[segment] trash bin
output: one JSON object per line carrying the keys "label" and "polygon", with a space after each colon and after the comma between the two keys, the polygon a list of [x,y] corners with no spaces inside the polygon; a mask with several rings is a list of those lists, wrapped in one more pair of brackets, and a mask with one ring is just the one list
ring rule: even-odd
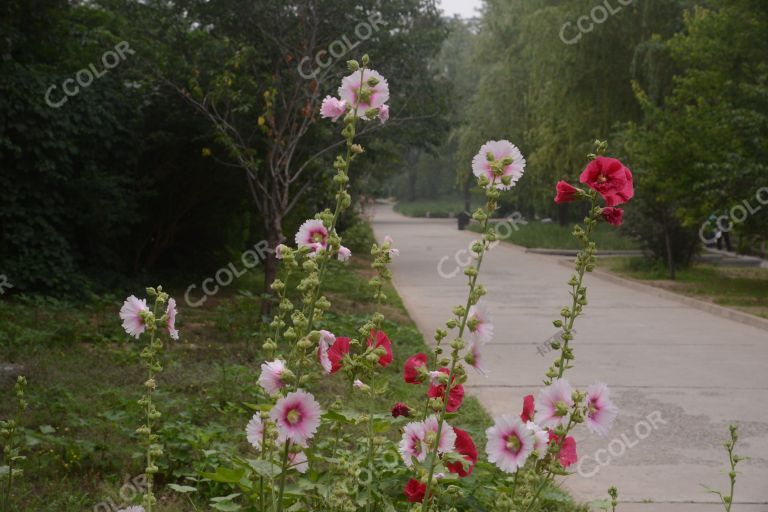
{"label": "trash bin", "polygon": [[458,229],[461,230],[465,230],[466,227],[469,223],[471,218],[469,214],[466,212],[462,212],[457,216],[458,222]]}

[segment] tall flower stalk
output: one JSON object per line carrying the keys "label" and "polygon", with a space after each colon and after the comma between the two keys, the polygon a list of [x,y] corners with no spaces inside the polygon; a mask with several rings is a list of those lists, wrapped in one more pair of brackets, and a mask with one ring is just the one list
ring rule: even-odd
{"label": "tall flower stalk", "polygon": [[155,301],[150,311],[145,300],[131,296],[125,301],[120,311],[120,317],[123,321],[123,326],[128,334],[138,339],[146,333],[147,344],[140,353],[142,364],[148,373],[144,385],[144,394],[138,402],[144,413],[144,423],[136,431],[141,438],[144,447],[146,488],[142,500],[145,511],[152,512],[157,501],[154,492],[154,476],[158,471],[156,460],[164,453],[159,434],[155,433],[154,426],[161,415],[152,398],[157,388],[156,376],[163,370],[159,357],[163,344],[160,334],[164,330],[171,339],[178,340],[179,334],[175,327],[176,303],[163,289],[161,285],[156,288],[146,288],[147,295]]}
{"label": "tall flower stalk", "polygon": [[3,466],[0,466],[0,475],[8,480],[3,485],[3,510],[11,510],[11,503],[15,478],[23,474],[18,464],[26,458],[21,453],[18,431],[22,416],[28,405],[25,399],[25,389],[28,382],[24,376],[18,376],[14,387],[14,391],[17,405],[14,417],[0,422],[0,435],[3,439]]}

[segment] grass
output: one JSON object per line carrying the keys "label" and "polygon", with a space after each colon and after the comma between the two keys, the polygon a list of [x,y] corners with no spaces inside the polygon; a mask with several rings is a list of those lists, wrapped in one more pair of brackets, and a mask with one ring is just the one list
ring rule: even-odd
{"label": "grass", "polygon": [[[24,476],[16,482],[14,497],[19,511],[60,512],[120,509],[136,492],[128,483],[143,472],[135,430],[141,423],[138,403],[145,374],[139,364],[140,347],[122,332],[117,314],[122,300],[115,295],[84,304],[35,299],[0,301],[0,361],[21,364],[29,382],[27,396],[30,406],[22,421],[27,444]],[[171,482],[183,483],[212,467],[222,453],[250,453],[244,438],[244,427],[253,412],[252,404],[259,401],[258,377],[261,345],[258,293],[261,276],[253,271],[197,308],[181,306],[178,321],[182,339],[163,348],[164,371],[159,375],[157,404],[162,413],[162,436],[167,451],[159,462],[159,512],[178,512],[192,509],[185,498],[164,486]],[[341,335],[354,335],[358,326],[374,311],[367,280],[373,275],[367,257],[354,257],[349,265],[334,264],[330,269],[325,293],[334,305],[321,327]],[[383,310],[387,318],[383,326],[393,343],[395,362],[384,371],[390,390],[388,402],[376,404],[377,410],[388,411],[395,398],[413,404],[423,404],[423,387],[404,384],[401,374],[404,359],[427,348],[394,289],[389,288]],[[340,374],[312,386],[324,408],[338,396],[344,396],[345,406],[367,409],[368,405],[347,390]],[[475,398],[466,397],[460,424],[482,445],[483,433],[490,420]],[[0,406],[0,418],[8,417],[13,407],[11,378],[0,383],[4,398]],[[207,498],[232,492],[211,482],[205,490],[208,495],[193,498],[199,510],[208,510]],[[184,290],[171,290],[180,299]],[[114,509],[96,505],[114,503]]]}
{"label": "grass", "polygon": [[688,268],[678,270],[676,281],[669,281],[666,270],[663,266],[650,263],[641,258],[609,258],[604,265],[612,271],[625,277],[641,280],[648,283],[674,292],[708,301],[723,306],[729,307],[768,319],[768,269],[760,268],[735,268],[721,267],[703,264],[696,264]]}
{"label": "grass", "polygon": [[[502,240],[528,248],[559,249],[580,249],[580,243],[571,235],[573,226],[563,227],[556,223],[543,223],[535,221],[528,221],[527,224],[515,223],[502,225],[497,223],[497,232]],[[638,250],[638,244],[631,239],[621,235],[615,228],[605,224],[598,224],[592,236],[599,250]],[[475,231],[479,231],[479,226],[474,224],[469,227]]]}
{"label": "grass", "polygon": [[[463,198],[443,198],[431,200],[426,199],[414,201],[400,201],[394,206],[394,210],[404,215],[411,217],[420,217],[443,218],[454,217],[464,210],[464,203]],[[479,200],[473,197],[471,206],[475,207],[479,204]]]}

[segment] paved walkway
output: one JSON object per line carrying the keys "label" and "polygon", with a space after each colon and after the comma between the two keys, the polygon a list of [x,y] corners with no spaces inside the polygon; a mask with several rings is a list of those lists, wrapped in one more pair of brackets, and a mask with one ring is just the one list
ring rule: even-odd
{"label": "paved walkway", "polygon": [[[622,512],[706,512],[722,510],[715,497],[706,493],[699,483],[725,489],[728,480],[722,471],[727,459],[722,444],[728,435],[728,424],[737,420],[742,434],[737,452],[752,457],[741,465],[733,512],[768,512],[768,331],[711,315],[697,309],[588,275],[586,280],[589,302],[585,315],[577,320],[574,346],[576,365],[567,378],[580,389],[598,379],[608,383],[621,413],[608,437],[598,438],[581,429],[576,434],[581,460],[580,473],[567,478],[566,486],[579,501],[602,499],[610,484],[619,487]],[[523,395],[536,392],[555,352],[546,353],[546,340],[556,332],[551,322],[568,300],[567,282],[572,272],[555,257],[529,254],[510,244],[502,244],[485,256],[480,280],[490,292],[485,298],[493,314],[496,336],[484,353],[490,376],[471,377],[467,390],[477,396],[492,415],[520,411]],[[465,250],[477,234],[457,231],[455,220],[410,219],[393,212],[389,205],[378,205],[373,225],[377,239],[390,235],[402,253],[393,264],[394,282],[410,313],[427,340],[431,340],[435,329],[443,325],[453,306],[466,303],[466,278],[456,268],[468,258]]]}

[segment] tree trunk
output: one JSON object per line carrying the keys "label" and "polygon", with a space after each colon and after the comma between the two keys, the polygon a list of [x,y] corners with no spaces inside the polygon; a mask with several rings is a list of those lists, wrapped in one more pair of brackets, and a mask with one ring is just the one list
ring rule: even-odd
{"label": "tree trunk", "polygon": [[665,225],[664,229],[665,233],[665,240],[667,256],[667,263],[668,275],[670,280],[675,280],[675,266],[672,246],[671,239],[668,226]]}

